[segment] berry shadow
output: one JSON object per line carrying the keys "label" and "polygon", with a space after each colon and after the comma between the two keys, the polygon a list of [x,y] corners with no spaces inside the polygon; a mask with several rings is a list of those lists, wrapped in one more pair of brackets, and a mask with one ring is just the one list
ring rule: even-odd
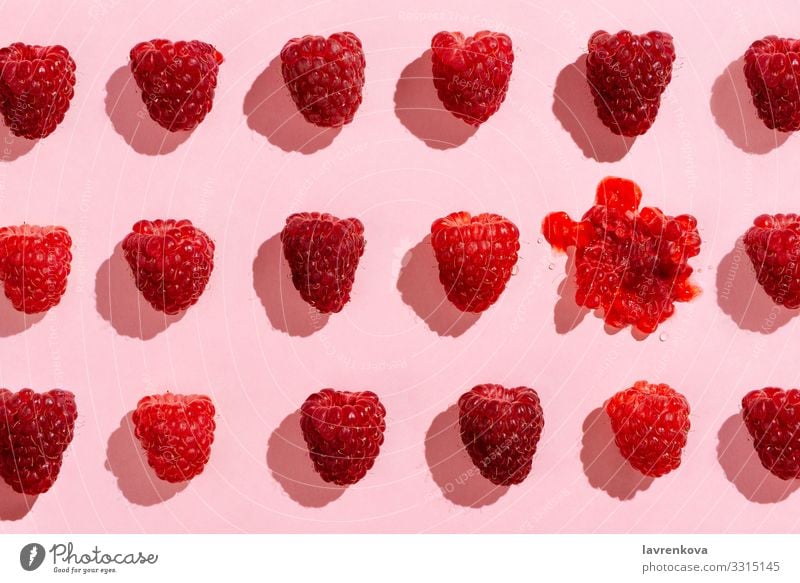
{"label": "berry shadow", "polygon": [[109,471],[116,477],[118,487],[127,500],[135,504],[143,506],[152,506],[168,500],[186,488],[189,482],[172,483],[159,479],[147,462],[146,456],[134,434],[134,428],[132,420],[133,410],[122,417],[119,427],[109,436],[105,469]]}
{"label": "berry shadow", "polygon": [[438,267],[430,240],[429,234],[405,254],[397,284],[402,300],[414,310],[418,317],[425,321],[428,327],[440,336],[459,337],[478,321],[480,314],[459,311],[447,298],[445,291],[439,280]]}
{"label": "berry shadow", "polygon": [[172,316],[155,310],[142,296],[136,287],[133,276],[123,254],[121,244],[117,244],[112,255],[101,264],[96,275],[95,290],[97,311],[120,335],[147,340],[151,339],[182,318],[186,311]]}
{"label": "berry shadow", "polygon": [[261,244],[253,263],[253,287],[262,304],[273,328],[293,336],[307,337],[321,329],[327,324],[330,315],[321,313],[315,308],[304,301],[292,283],[290,268],[284,257],[279,233]]}
{"label": "berry shadow", "polygon": [[764,468],[753,446],[753,442],[740,415],[736,413],[725,420],[718,433],[717,458],[727,478],[748,501],[764,504],[780,502],[800,487],[800,480],[782,480]]}
{"label": "berry shadow", "polygon": [[346,491],[346,487],[324,482],[314,469],[300,427],[301,412],[295,411],[284,419],[271,435],[268,442],[266,462],[274,478],[294,501],[306,507],[320,508],[336,500]]}
{"label": "berry shadow", "polygon": [[445,109],[437,94],[433,81],[432,69],[431,50],[427,50],[418,58],[407,65],[403,70],[397,83],[394,98],[396,116],[405,128],[431,148],[442,150],[458,147],[475,134],[478,128],[458,119]]}
{"label": "berry shadow", "polygon": [[31,140],[21,137],[15,136],[8,127],[4,123],[0,122],[0,162],[12,162],[27,154],[35,147],[39,140]]}
{"label": "berry shadow", "polygon": [[774,303],[757,281],[755,271],[743,245],[743,240],[739,238],[731,251],[724,256],[718,267],[716,279],[717,303],[724,313],[730,316],[740,329],[766,334],[770,334],[790,322],[797,315],[797,310],[791,310]]}
{"label": "berry shadow", "polygon": [[552,111],[563,127],[570,135],[585,157],[601,162],[615,162],[621,160],[630,150],[637,138],[620,136],[613,133],[600,121],[586,75],[585,54],[578,57],[574,63],[569,64],[560,71],[557,77],[553,97]]}
{"label": "berry shadow", "polygon": [[608,416],[602,408],[596,408],[586,417],[582,427],[583,431],[582,444],[580,455],[584,473],[592,487],[603,491],[611,497],[624,501],[633,499],[637,493],[650,487],[654,478],[645,476],[632,467],[620,453],[614,441],[614,436]]}
{"label": "berry shadow", "polygon": [[0,521],[15,521],[23,519],[32,509],[39,495],[28,495],[17,493],[7,484],[0,479]]}
{"label": "berry shadow", "polygon": [[169,132],[150,118],[128,65],[115,70],[106,84],[105,110],[115,130],[136,153],[154,156],[172,153],[191,136],[191,131]]}
{"label": "berry shadow", "polygon": [[744,58],[740,57],[729,64],[713,84],[710,102],[710,108],[717,124],[725,133],[730,141],[738,148],[748,153],[761,154],[767,153],[783,144],[789,137],[789,133],[768,129],[758,116],[743,72]]}
{"label": "berry shadow", "polygon": [[[16,310],[10,300],[3,295],[0,299],[0,337],[7,337],[15,335],[25,331],[41,321],[45,317],[46,312],[31,314],[27,314],[21,311]],[[57,309],[57,306],[51,309]]]}
{"label": "berry shadow", "polygon": [[323,128],[307,122],[294,103],[282,75],[280,57],[275,57],[267,67],[255,80],[246,95],[243,104],[243,112],[247,119],[247,124],[250,129],[263,136],[272,144],[288,152],[298,152],[304,154],[311,154],[330,145],[343,128]]}
{"label": "berry shadow", "polygon": [[434,418],[426,434],[425,443],[425,457],[433,478],[443,497],[456,505],[475,508],[491,505],[501,498],[508,490],[509,486],[498,486],[483,477],[478,469],[472,462],[462,442],[459,431],[458,406],[453,405]]}
{"label": "berry shadow", "polygon": [[577,305],[574,298],[577,290],[577,285],[575,277],[575,269],[574,248],[570,247],[567,251],[567,257],[564,270],[565,275],[558,287],[557,291],[559,298],[554,307],[554,322],[557,334],[565,334],[575,329],[591,311],[584,307]]}

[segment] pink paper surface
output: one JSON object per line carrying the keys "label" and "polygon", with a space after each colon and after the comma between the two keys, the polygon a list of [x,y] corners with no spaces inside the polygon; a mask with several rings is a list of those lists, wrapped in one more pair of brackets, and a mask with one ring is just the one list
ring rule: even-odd
{"label": "pink paper surface", "polygon": [[[4,133],[5,159],[0,165],[0,223],[64,224],[75,238],[73,273],[61,305],[33,324],[0,300],[0,387],[68,388],[77,395],[80,419],[57,484],[32,505],[0,484],[0,532],[791,532],[800,526],[800,493],[761,469],[738,418],[742,394],[767,385],[789,388],[798,384],[798,321],[763,294],[737,241],[757,213],[798,211],[800,138],[770,133],[755,116],[738,61],[751,41],[768,34],[797,35],[797,2],[657,3],[626,1],[541,3],[413,0],[402,2],[107,2],[79,0],[70,4],[15,2],[0,7],[1,45],[17,41],[68,46],[78,66],[75,98],[63,123],[52,136],[32,146]],[[596,185],[606,174],[633,178],[643,187],[645,204],[697,216],[704,247],[693,263],[703,293],[647,339],[606,331],[601,319],[576,309],[565,279],[565,256],[553,254],[538,232],[543,216],[557,209],[579,215],[590,206]],[[578,63],[590,34],[598,29],[666,30],[675,36],[678,60],[658,118],[650,131],[627,147],[597,122]],[[519,269],[499,302],[478,319],[458,316],[443,300],[426,235],[434,218],[459,210],[501,212],[522,231]],[[533,386],[542,398],[546,424],[532,474],[521,486],[495,489],[472,469],[456,435],[454,405],[460,393],[481,382]],[[167,322],[140,299],[115,248],[137,218],[190,218],[217,241],[216,268],[203,298],[181,318]],[[377,391],[388,410],[386,440],[376,464],[364,480],[347,490],[325,487],[313,473],[299,436],[296,410],[308,394],[324,387]],[[169,137],[147,118],[127,69],[128,51],[136,42],[156,38],[205,40],[225,54],[213,111],[194,133]],[[365,99],[352,125],[320,134],[297,114],[280,80],[278,53],[288,37],[351,30],[363,40],[367,57]],[[365,223],[367,244],[349,306],[329,319],[313,317],[291,286],[277,236],[288,214],[306,209],[358,217]],[[438,109],[425,52],[437,30],[473,32],[486,28],[506,32],[513,38],[516,59],[508,97],[498,113],[476,131]],[[185,489],[155,484],[128,433],[125,417],[142,395],[165,390],[210,393],[220,413],[211,462]],[[692,405],[692,428],[681,469],[645,484],[621,462],[599,408],[608,396],[640,379],[668,383],[685,394]]]}

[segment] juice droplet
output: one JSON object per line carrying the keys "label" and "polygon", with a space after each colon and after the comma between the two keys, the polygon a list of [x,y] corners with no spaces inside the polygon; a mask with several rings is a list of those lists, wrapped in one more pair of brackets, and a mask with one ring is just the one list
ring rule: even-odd
{"label": "juice droplet", "polygon": [[517,275],[519,268],[517,264],[516,264],[512,267],[511,271],[511,275]]}

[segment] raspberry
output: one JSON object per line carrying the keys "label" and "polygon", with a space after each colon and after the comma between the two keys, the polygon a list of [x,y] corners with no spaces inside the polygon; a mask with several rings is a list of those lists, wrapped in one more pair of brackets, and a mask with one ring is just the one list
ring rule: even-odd
{"label": "raspberry", "polygon": [[164,394],[145,396],[138,403],[132,417],[136,436],[147,455],[148,463],[160,479],[174,483],[187,481],[200,474],[209,460],[216,425],[214,420],[215,408],[210,398],[204,395],[182,395],[168,392]]}
{"label": "raspberry", "polygon": [[660,106],[661,96],[671,80],[673,63],[676,55],[671,34],[655,31],[642,35],[634,35],[630,31],[624,30],[614,34],[597,30],[589,40],[586,61],[586,75],[600,119],[615,134],[631,137],[644,134],[654,122]]}
{"label": "raspberry", "polygon": [[0,389],[0,475],[16,492],[29,495],[37,495],[48,491],[54,484],[60,471],[64,453],[72,440],[77,413],[74,396],[71,392],[57,389],[42,393],[37,393],[30,389],[23,389],[18,392],[12,392],[7,389]]}
{"label": "raspberry", "polygon": [[283,78],[298,109],[307,121],[321,127],[339,127],[351,122],[362,101],[362,94],[365,78],[365,58],[360,39],[351,32],[334,33],[327,38],[310,35],[290,39],[284,46],[280,54]]}
{"label": "raspberry", "polygon": [[151,41],[138,43],[130,50],[130,66],[135,81],[142,93],[142,98],[151,118],[164,128],[172,132],[192,130],[201,123],[212,108],[219,68],[224,56],[211,45],[200,41],[180,41],[173,43],[167,40],[156,39]]}
{"label": "raspberry", "polygon": [[768,128],[786,132],[800,130],[800,88],[797,84],[800,80],[800,40],[768,36],[752,43],[744,54],[744,74],[759,117]]}
{"label": "raspberry", "polygon": [[512,274],[518,258],[519,242],[519,231],[515,224],[500,215],[486,213],[472,216],[466,211],[452,213],[433,222],[431,229],[431,241],[439,268],[439,279],[445,289],[448,298],[460,311],[480,313],[486,310],[498,300]]}
{"label": "raspberry", "polygon": [[443,32],[436,33],[431,42],[433,79],[439,98],[447,109],[456,117],[476,127],[487,121],[490,116],[496,113],[506,96],[511,75],[514,58],[511,39],[506,34],[487,31],[481,31],[466,39],[461,32]]}
{"label": "raspberry", "polygon": [[686,444],[688,431],[690,427],[688,402],[684,396],[665,384],[651,384],[645,381],[637,381],[632,387],[617,393],[605,403],[604,408],[610,419],[615,438],[615,442],[621,453],[633,467],[646,476],[659,477],[680,467],[682,451]]}
{"label": "raspberry", "polygon": [[688,215],[672,217],[653,207],[645,207],[637,212],[642,195],[638,186],[630,180],[610,177],[603,180],[598,187],[595,206],[589,209],[580,221],[574,221],[564,212],[550,213],[543,222],[542,231],[550,244],[559,251],[574,245],[577,288],[575,298],[577,304],[593,310],[602,308],[606,324],[618,328],[631,325],[644,333],[651,333],[674,312],[674,302],[690,301],[700,292],[690,281],[692,270],[687,261],[699,253],[701,243],[694,216]]}
{"label": "raspberry", "polygon": [[800,307],[800,231],[800,216],[792,214],[767,215],[757,216],[753,225],[746,233],[743,240],[746,252],[756,272],[758,282],[775,303],[792,309]]}
{"label": "raspberry", "polygon": [[0,106],[6,125],[15,136],[31,139],[39,139],[49,136],[63,120],[74,94],[76,66],[67,49],[61,46],[40,46],[15,43],[0,50]]}
{"label": "raspberry", "polygon": [[342,485],[354,484],[362,479],[374,464],[384,440],[386,410],[375,393],[370,391],[358,392],[339,391],[327,388],[309,396],[301,407],[301,429],[315,469],[324,481]]}
{"label": "raspberry", "polygon": [[484,477],[497,485],[507,486],[520,483],[525,480],[532,468],[532,462],[544,425],[543,414],[538,395],[535,390],[525,387],[507,388],[494,384],[481,384],[463,394],[458,401],[461,438],[472,461]]}
{"label": "raspberry", "polygon": [[154,221],[142,220],[137,222],[122,243],[124,255],[132,271],[137,288],[154,309],[173,315],[185,310],[196,303],[206,287],[214,266],[214,243],[204,232],[193,226],[190,220],[159,219]]}
{"label": "raspberry", "polygon": [[60,226],[43,226],[25,225],[0,228],[0,279],[4,284],[5,295],[12,303],[15,309],[30,314],[46,311],[58,304],[66,289],[72,256],[70,251],[72,242],[70,236],[65,228]]}
{"label": "raspberry", "polygon": [[335,313],[340,311],[349,300],[359,260],[363,254],[365,246],[363,223],[356,218],[340,219],[327,213],[309,212],[293,214],[286,219],[286,224],[281,234],[284,255],[290,267],[294,286],[300,293],[303,299],[323,313]]}
{"label": "raspberry", "polygon": [[742,399],[742,416],[747,429],[754,441],[754,447],[764,467],[776,476],[784,480],[800,478],[800,390],[796,389],[785,390],[772,387],[751,391]]}

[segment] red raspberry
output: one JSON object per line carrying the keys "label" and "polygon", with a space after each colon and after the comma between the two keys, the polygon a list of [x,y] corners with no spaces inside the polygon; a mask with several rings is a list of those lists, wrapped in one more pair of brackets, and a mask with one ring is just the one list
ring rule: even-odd
{"label": "red raspberry", "polygon": [[757,216],[753,225],[746,233],[743,240],[746,251],[756,272],[757,280],[775,303],[792,309],[800,307],[800,233],[800,217],[795,214],[766,215]]}
{"label": "red raspberry", "polygon": [[124,255],[133,273],[137,288],[154,309],[170,314],[176,314],[187,309],[196,303],[206,287],[214,266],[214,243],[203,231],[193,226],[190,220],[159,219],[154,221],[140,220],[133,227],[132,231],[125,238],[122,245]]}
{"label": "red raspberry", "polygon": [[136,436],[147,455],[148,463],[160,479],[175,483],[187,481],[200,474],[209,460],[216,426],[214,418],[215,408],[210,398],[204,395],[182,395],[168,392],[164,394],[145,396],[138,403],[132,417]]}
{"label": "red raspberry", "polygon": [[292,38],[284,46],[281,52],[282,72],[284,80],[297,107],[307,121],[321,127],[339,127],[351,122],[362,101],[362,92],[365,80],[365,58],[360,39],[351,32],[334,33],[327,38],[309,35],[299,38]]}
{"label": "red raspberry", "polygon": [[364,225],[356,218],[340,219],[327,213],[307,212],[293,214],[286,219],[286,224],[281,234],[284,255],[290,267],[293,283],[305,301],[324,313],[335,313],[340,311],[349,300],[358,264],[365,248]]}
{"label": "red raspberry", "polygon": [[595,206],[589,209],[580,221],[575,222],[564,212],[550,213],[543,222],[542,230],[549,243],[558,251],[574,245],[577,288],[575,298],[577,304],[593,310],[602,309],[606,323],[618,329],[631,324],[644,333],[650,333],[674,313],[674,302],[690,301],[700,292],[690,281],[692,270],[687,261],[699,253],[701,241],[696,227],[696,220],[691,214],[672,217],[653,207],[645,207],[637,212],[642,195],[638,186],[630,180],[610,177],[603,180],[598,187]]}
{"label": "red raspberry", "polygon": [[342,485],[354,484],[362,479],[374,464],[384,440],[386,410],[376,394],[370,391],[358,392],[339,391],[327,388],[309,396],[301,407],[301,429],[315,469],[324,481]]}
{"label": "red raspberry", "polygon": [[500,215],[486,213],[472,216],[466,211],[452,213],[434,222],[431,228],[431,241],[439,268],[439,278],[446,291],[447,297],[460,311],[482,313],[498,300],[512,274],[518,258],[519,242],[519,232],[515,224]]}
{"label": "red raspberry", "polygon": [[487,31],[481,31],[470,37],[466,37],[460,32],[443,32],[436,33],[431,42],[433,79],[439,98],[447,109],[456,117],[476,127],[487,121],[490,116],[496,113],[506,96],[511,75],[514,58],[511,39],[506,34]]}
{"label": "red raspberry", "polygon": [[6,124],[14,135],[30,139],[39,139],[49,136],[63,120],[74,94],[76,66],[67,49],[61,46],[40,46],[15,43],[0,50],[0,107]]}
{"label": "red raspberry", "polygon": [[507,486],[522,483],[531,471],[533,458],[544,426],[544,418],[538,395],[535,390],[525,387],[507,388],[494,384],[481,384],[463,394],[458,401],[461,438],[472,461],[484,477],[497,485]]}
{"label": "red raspberry", "polygon": [[58,304],[66,289],[67,280],[71,267],[71,239],[66,228],[59,226],[43,226],[25,225],[0,228],[0,278],[3,282],[5,294],[11,301],[15,309],[30,314],[46,311]]}
{"label": "red raspberry", "polygon": [[794,389],[786,390],[770,387],[751,391],[742,399],[742,416],[747,429],[754,441],[754,447],[764,467],[776,476],[784,480],[800,478],[800,390]]}
{"label": "red raspberry", "polygon": [[646,476],[659,477],[680,467],[682,451],[686,444],[690,424],[689,415],[690,411],[688,402],[684,396],[665,384],[651,384],[645,381],[637,381],[632,387],[617,393],[605,403],[604,408],[610,419],[615,438],[615,442],[621,453],[633,467]]}
{"label": "red raspberry", "polygon": [[600,119],[613,133],[630,137],[644,134],[654,122],[660,106],[661,96],[671,80],[675,52],[672,36],[655,30],[643,35],[634,35],[630,31],[624,30],[614,34],[597,30],[589,40],[586,61],[586,75]]}
{"label": "red raspberry", "polygon": [[0,389],[0,477],[17,492],[33,496],[46,492],[54,485],[60,471],[64,453],[72,440],[77,413],[74,396],[71,392],[57,389],[42,393],[37,393],[30,389],[23,389],[18,392],[12,392],[7,389]]}
{"label": "red raspberry", "polygon": [[167,130],[174,132],[183,130],[190,131],[200,124],[212,108],[219,68],[224,56],[211,45],[200,41],[180,41],[173,43],[167,40],[156,39],[135,45],[130,52],[130,66],[137,85],[142,93],[142,98],[152,119]]}
{"label": "red raspberry", "polygon": [[788,132],[800,129],[800,88],[797,84],[800,80],[800,40],[768,36],[752,43],[744,55],[744,73],[759,117],[768,128]]}

